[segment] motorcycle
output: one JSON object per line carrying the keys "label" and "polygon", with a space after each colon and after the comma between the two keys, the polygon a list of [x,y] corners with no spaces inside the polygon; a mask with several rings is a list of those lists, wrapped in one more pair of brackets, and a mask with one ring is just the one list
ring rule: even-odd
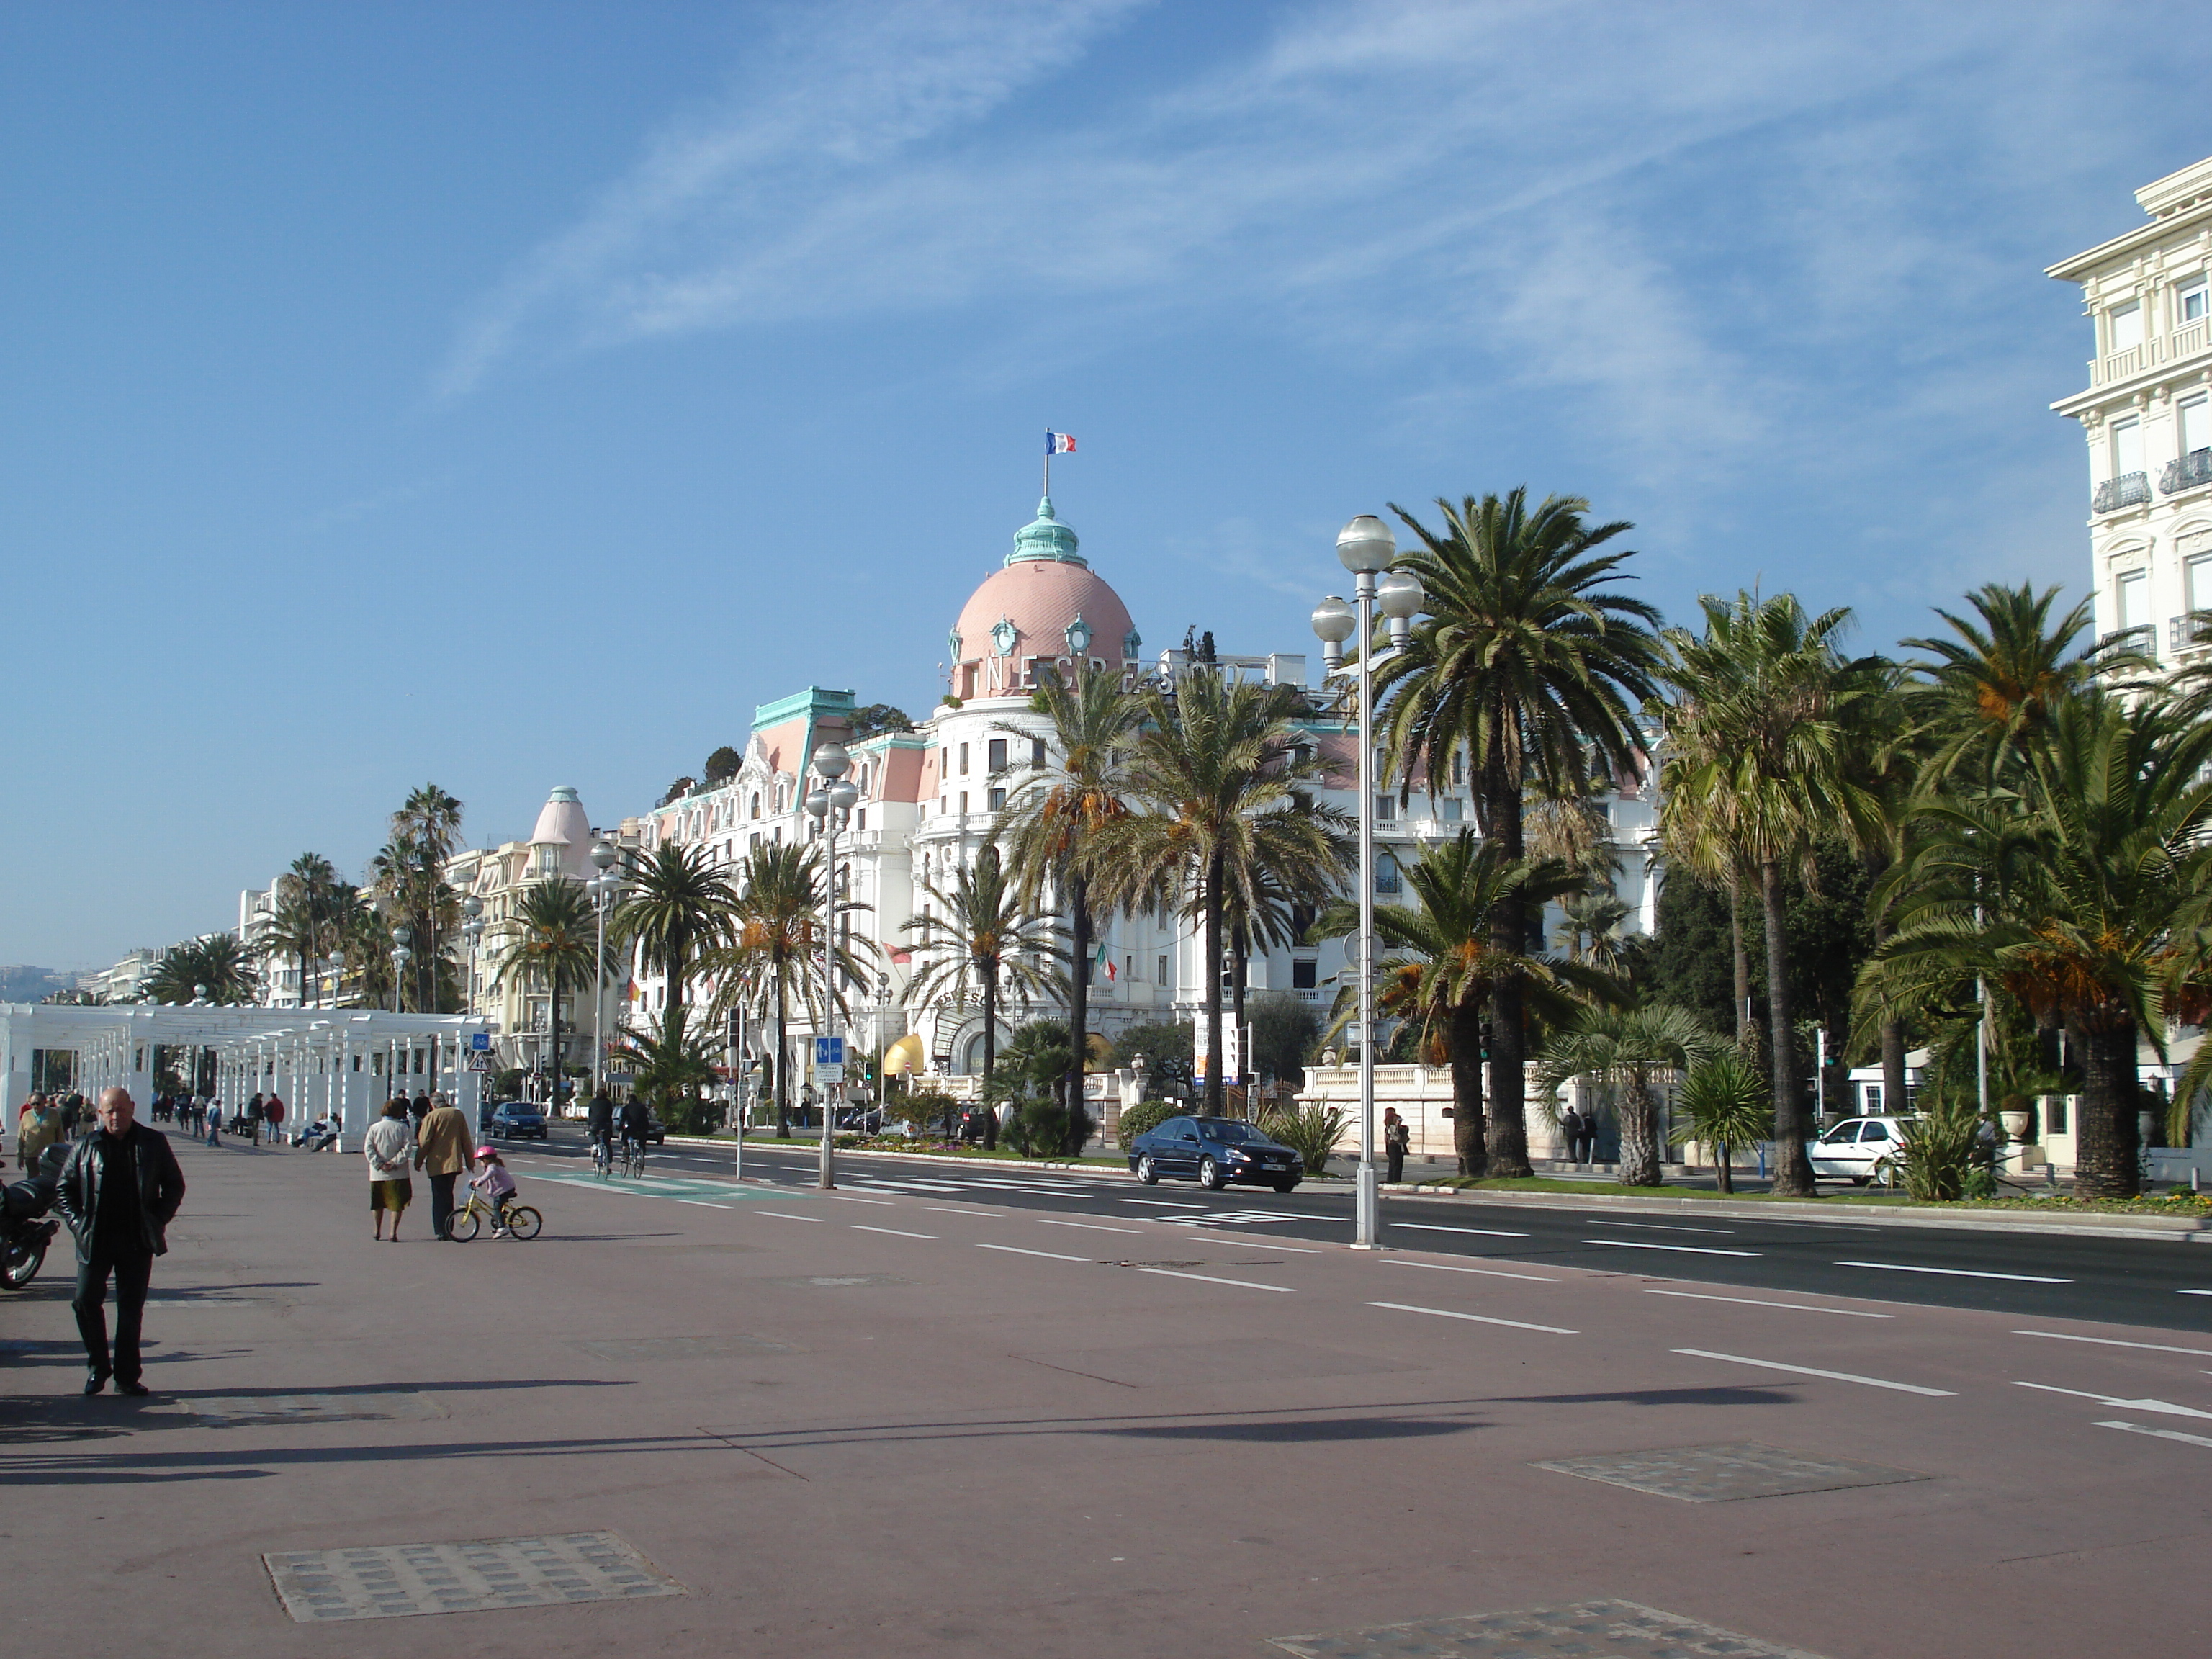
{"label": "motorcycle", "polygon": [[60,1224],[52,1214],[60,1176],[70,1149],[56,1146],[43,1152],[36,1174],[0,1189],[0,1288],[20,1289],[36,1277]]}

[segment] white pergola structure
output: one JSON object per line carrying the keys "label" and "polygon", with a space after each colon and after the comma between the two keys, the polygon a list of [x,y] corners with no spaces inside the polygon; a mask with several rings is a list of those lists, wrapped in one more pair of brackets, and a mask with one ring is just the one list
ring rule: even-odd
{"label": "white pergola structure", "polygon": [[0,1005],[0,1074],[11,1114],[31,1091],[33,1053],[61,1051],[75,1054],[75,1088],[92,1099],[111,1085],[127,1087],[143,1108],[154,1093],[155,1051],[159,1046],[215,1051],[218,1097],[226,1110],[236,1109],[256,1093],[280,1095],[287,1104],[287,1131],[323,1115],[338,1126],[340,1150],[357,1150],[361,1138],[394,1090],[442,1089],[474,1122],[484,1075],[471,1061],[489,1062],[474,1041],[493,1026],[488,1016],[191,1005]]}

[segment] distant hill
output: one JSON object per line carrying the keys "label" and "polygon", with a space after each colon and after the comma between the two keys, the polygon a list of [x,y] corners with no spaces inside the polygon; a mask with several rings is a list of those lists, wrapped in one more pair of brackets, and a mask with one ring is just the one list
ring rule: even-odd
{"label": "distant hill", "polygon": [[37,1003],[53,993],[74,986],[74,975],[64,975],[45,968],[26,965],[0,966],[0,1002]]}

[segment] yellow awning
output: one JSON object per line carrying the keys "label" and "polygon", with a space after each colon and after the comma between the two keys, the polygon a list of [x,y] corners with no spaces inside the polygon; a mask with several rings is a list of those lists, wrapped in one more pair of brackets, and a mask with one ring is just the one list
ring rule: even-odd
{"label": "yellow awning", "polygon": [[925,1052],[921,1040],[917,1034],[908,1034],[890,1045],[885,1051],[883,1070],[884,1075],[910,1074],[924,1069]]}

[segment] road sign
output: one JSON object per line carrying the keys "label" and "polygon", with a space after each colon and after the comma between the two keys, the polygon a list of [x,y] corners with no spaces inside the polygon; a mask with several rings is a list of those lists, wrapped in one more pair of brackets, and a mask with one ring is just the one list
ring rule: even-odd
{"label": "road sign", "polygon": [[845,1039],[841,1036],[817,1036],[814,1038],[813,1080],[817,1086],[842,1085],[844,1080],[845,1060]]}
{"label": "road sign", "polygon": [[491,1047],[491,1039],[489,1032],[478,1031],[471,1035],[470,1046],[472,1052],[480,1053],[488,1052]]}

